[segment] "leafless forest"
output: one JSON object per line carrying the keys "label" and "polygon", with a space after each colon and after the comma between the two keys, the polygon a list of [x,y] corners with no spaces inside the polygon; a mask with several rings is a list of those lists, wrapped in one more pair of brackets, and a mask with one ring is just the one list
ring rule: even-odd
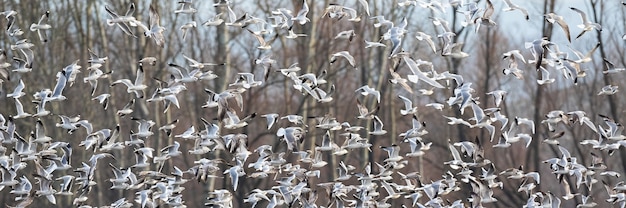
{"label": "leafless forest", "polygon": [[626,171],[626,137],[622,133],[625,50],[625,4],[618,1],[581,0],[577,1],[467,0],[372,0],[146,1],[88,1],[74,0],[28,1],[7,0],[0,3],[0,85],[0,173],[0,204],[13,207],[416,207],[626,207],[626,185],[622,176]]}

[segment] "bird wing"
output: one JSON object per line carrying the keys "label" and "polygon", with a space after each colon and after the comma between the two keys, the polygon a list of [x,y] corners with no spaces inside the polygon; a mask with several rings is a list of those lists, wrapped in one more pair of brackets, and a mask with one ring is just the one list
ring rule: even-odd
{"label": "bird wing", "polygon": [[53,95],[53,97],[61,95],[62,92],[65,87],[66,83],[66,79],[65,72],[63,71],[61,71],[61,76],[57,76],[58,78],[57,83],[53,91],[52,97]]}
{"label": "bird wing", "polygon": [[150,24],[150,28],[152,28],[159,25],[160,17],[155,8],[151,5],[150,7],[149,14]]}
{"label": "bird wing", "polygon": [[587,24],[588,22],[586,13],[585,13],[581,10],[574,7],[570,7],[570,9],[575,11],[575,12],[579,13],[579,14],[581,17],[583,24]]}
{"label": "bird wing", "polygon": [[144,83],[145,77],[144,71],[141,65],[139,65],[137,70],[136,77],[134,85],[140,85]]}
{"label": "bird wing", "polygon": [[416,76],[420,79],[433,86],[439,88],[446,88],[434,80],[426,76],[419,68],[417,64],[414,60],[409,57],[405,56],[403,58],[415,76]]}

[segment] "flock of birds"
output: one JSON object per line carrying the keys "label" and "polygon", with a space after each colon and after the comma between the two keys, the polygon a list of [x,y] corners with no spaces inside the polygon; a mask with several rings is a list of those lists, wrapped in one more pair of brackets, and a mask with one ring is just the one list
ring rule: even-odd
{"label": "flock of birds", "polygon": [[[595,199],[626,207],[626,186],[623,181],[613,184],[604,183],[608,198],[594,199],[581,193],[591,193],[592,187],[607,177],[621,178],[620,174],[607,168],[599,154],[611,154],[626,144],[622,125],[604,115],[600,124],[593,123],[584,111],[550,111],[541,122],[521,117],[507,118],[501,108],[507,94],[505,90],[495,90],[483,95],[476,94],[470,82],[460,75],[438,69],[428,60],[416,59],[401,46],[410,33],[419,41],[425,41],[433,53],[458,59],[471,56],[462,50],[462,43],[457,43],[447,21],[435,16],[432,20],[438,34],[429,34],[409,29],[406,18],[396,24],[382,16],[371,16],[367,0],[359,0],[356,7],[334,4],[326,6],[322,18],[350,22],[369,21],[386,33],[377,41],[366,41],[366,49],[390,47],[388,58],[399,64],[390,70],[390,85],[400,85],[406,92],[396,95],[405,106],[398,112],[412,121],[412,127],[399,135],[402,143],[375,148],[366,135],[391,138],[378,114],[383,97],[377,88],[365,85],[356,89],[358,117],[372,124],[372,128],[353,125],[346,121],[339,121],[330,114],[315,118],[315,126],[303,115],[263,114],[259,120],[256,114],[240,115],[244,108],[243,95],[250,89],[264,85],[272,73],[281,74],[298,93],[322,103],[334,102],[335,80],[326,80],[326,74],[303,73],[297,64],[276,70],[277,61],[268,55],[255,61],[264,68],[263,79],[252,73],[239,73],[222,93],[207,89],[208,98],[202,107],[216,110],[217,119],[213,121],[202,119],[203,127],[183,127],[186,131],[176,132],[179,119],[157,128],[153,120],[133,117],[135,102],[163,102],[165,112],[172,106],[180,107],[179,98],[188,84],[220,78],[207,68],[220,64],[207,63],[185,56],[186,65],[169,63],[169,79],[159,80],[157,89],[149,89],[143,68],[164,60],[148,57],[140,59],[135,76],[118,79],[109,84],[111,89],[124,88],[132,98],[116,113],[120,118],[137,121],[136,130],[122,130],[120,126],[99,129],[80,116],[63,115],[47,110],[48,103],[72,102],[73,95],[64,94],[65,89],[73,86],[84,65],[88,65],[82,82],[90,84],[92,99],[108,111],[111,94],[95,94],[104,88],[98,85],[99,80],[123,75],[99,69],[109,61],[107,57],[90,50],[88,63],[73,62],[56,73],[56,85],[51,89],[40,89],[31,96],[23,92],[33,80],[21,80],[22,75],[32,72],[35,44],[21,36],[25,33],[15,22],[18,11],[2,11],[7,21],[6,33],[14,41],[9,49],[14,52],[12,65],[4,49],[0,54],[0,74],[14,87],[2,102],[15,104],[16,112],[10,115],[0,115],[0,171],[2,175],[0,190],[8,188],[15,201],[4,202],[7,206],[26,207],[39,197],[55,205],[57,197],[72,196],[74,206],[87,207],[93,188],[135,191],[137,197],[116,199],[109,207],[186,207],[182,198],[185,183],[205,182],[218,177],[229,177],[230,185],[209,191],[206,206],[231,207],[242,177],[274,181],[276,185],[268,189],[254,189],[242,200],[249,205],[318,207],[390,207],[393,200],[400,198],[411,199],[404,207],[481,207],[498,201],[493,192],[503,187],[502,180],[521,180],[518,190],[527,196],[525,207],[560,207],[562,202],[576,198],[582,202],[576,207],[594,207]],[[449,89],[454,92],[445,103],[429,103],[424,106],[444,112],[444,108],[458,110],[461,116],[442,116],[449,124],[487,130],[490,144],[473,141],[449,142],[448,148],[452,159],[444,163],[448,170],[440,179],[423,180],[418,172],[402,171],[416,157],[427,157],[432,144],[427,138],[426,123],[409,97],[417,83],[425,88],[419,90],[420,96],[429,96],[436,90]],[[563,133],[544,139],[541,144],[556,146],[561,154],[542,162],[553,170],[547,173],[529,172],[520,167],[499,169],[484,153],[485,144],[497,148],[509,148],[519,142],[526,148],[535,140],[536,125],[545,125],[553,133],[564,125],[583,125],[598,136],[579,143],[594,149],[591,164],[576,159],[559,140]],[[504,75],[522,79],[529,73],[519,66],[530,65],[540,74],[537,85],[547,85],[557,80],[549,74],[560,74],[575,83],[586,75],[582,65],[591,62],[598,45],[586,53],[570,48],[576,56],[571,56],[546,37],[526,43],[532,58],[524,56],[521,48],[503,53]],[[238,15],[232,9],[235,5],[226,0],[214,4],[228,13],[217,14],[201,25],[211,28],[223,24],[235,29],[247,30],[258,42],[257,50],[272,51],[272,41],[266,39],[273,32],[289,38],[300,38],[308,34],[296,34],[292,29],[295,24],[310,24],[309,3],[304,0],[300,11],[278,8],[265,19],[246,13]],[[439,1],[403,0],[398,6],[432,10],[434,14],[444,14],[452,8],[464,16],[463,27],[474,27],[476,31],[498,24],[491,18],[497,11],[490,0],[483,7],[473,1]],[[134,28],[138,28],[159,47],[167,45],[157,9],[149,7],[149,25],[137,19],[134,4],[130,4],[124,15],[107,6],[103,8],[108,15],[106,23],[121,30],[128,36],[135,38]],[[338,178],[320,182],[320,168],[327,166],[330,155],[343,155],[364,149],[387,152],[385,159],[358,168],[341,160],[335,163]],[[267,131],[273,132],[286,148],[263,145],[249,150],[246,133],[222,135],[221,129],[238,130],[253,122],[267,122]],[[555,14],[535,15],[507,0],[503,12],[520,11],[524,19],[543,18],[550,23],[557,23],[565,32],[568,42],[572,41],[568,24],[581,23]],[[31,25],[29,30],[38,34],[40,44],[46,44],[48,31],[55,26],[48,22],[49,12],[45,12],[39,21]],[[184,154],[201,155],[186,171],[176,167],[164,168],[167,162]],[[603,29],[600,25],[591,21],[583,11],[572,7],[572,11],[580,14],[582,31],[576,38],[593,35],[589,31]],[[163,131],[175,141],[159,151],[146,144],[157,131]],[[126,168],[116,165],[121,158],[112,156],[123,149],[133,149],[135,162]],[[329,60],[332,65],[345,60],[354,69],[358,64],[349,51],[337,51]],[[183,0],[174,12],[182,16],[198,12],[190,0]],[[94,152],[88,161],[76,161],[71,153],[76,147]],[[543,177],[563,185],[547,191],[535,190]],[[112,171],[114,175],[107,184],[95,183],[95,171]],[[67,130],[66,141],[46,135],[46,127]],[[337,34],[335,39],[349,41],[360,34],[352,29]],[[180,26],[183,40],[198,26],[195,21]],[[623,69],[605,59],[605,74],[622,73]],[[597,96],[616,94],[618,87],[609,85],[601,89]],[[39,118],[57,116],[60,123],[48,126]],[[314,149],[300,149],[303,140],[316,140]],[[326,132],[322,138],[306,136],[311,129]],[[451,201],[445,195],[467,193],[467,197]],[[24,109],[21,103],[26,100],[36,103],[36,109]],[[491,96],[493,101],[482,107],[478,97]],[[81,139],[71,136],[75,131],[85,131],[87,136]],[[193,142],[193,149],[180,149],[183,142]],[[207,155],[225,152],[222,158],[210,159]],[[298,156],[297,162],[284,159],[290,153]],[[574,177],[576,182],[572,187],[563,177]],[[98,164],[103,158],[113,158],[108,165]],[[18,119],[28,120],[30,125],[16,125]],[[128,138],[121,138],[121,131],[131,131]],[[34,167],[34,174],[22,171],[28,167]],[[364,104],[366,100],[374,102],[373,108]],[[407,68],[409,73],[398,73]]]}

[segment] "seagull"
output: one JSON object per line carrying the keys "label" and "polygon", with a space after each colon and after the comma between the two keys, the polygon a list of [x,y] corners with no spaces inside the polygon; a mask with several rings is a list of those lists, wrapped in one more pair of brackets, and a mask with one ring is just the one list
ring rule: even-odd
{"label": "seagull", "polygon": [[347,122],[343,122],[342,124],[341,122],[342,127],[344,127],[344,129],[346,132],[350,132],[352,133],[357,132],[365,128],[361,126],[355,126],[349,125],[351,124]]}
{"label": "seagull", "polygon": [[37,196],[45,196],[50,203],[55,204],[56,204],[56,199],[54,195],[58,192],[52,188],[52,180],[41,176],[36,174],[35,175],[35,180],[36,178],[39,182],[40,189],[35,192],[36,197]]}
{"label": "seagull", "polygon": [[174,82],[177,83],[190,83],[194,82],[198,80],[197,75],[201,72],[198,70],[189,70],[189,69],[173,63],[168,63],[169,68],[167,69],[174,78]]}
{"label": "seagull", "polygon": [[[544,143],[554,145],[558,145],[561,143],[557,140],[562,137],[566,133],[563,131],[558,133],[552,135],[546,136],[543,137],[545,138],[541,141]],[[586,144],[585,141],[583,141],[579,143],[582,144]],[[595,141],[597,141],[596,139]]]}
{"label": "seagull", "polygon": [[230,26],[243,27],[245,26],[244,23],[247,18],[248,18],[248,14],[247,12],[242,15],[242,16],[238,18],[230,6],[227,6],[230,22],[225,23],[225,25]]}
{"label": "seagull", "polygon": [[[9,34],[8,32],[9,36],[16,37],[20,36],[24,34],[24,31],[19,28],[17,28],[13,29]],[[9,28],[11,28],[13,23],[12,22],[8,23],[11,24]],[[9,21],[13,21],[15,20],[11,20]]]}
{"label": "seagull", "polygon": [[549,74],[550,75],[549,71],[542,66],[540,66],[541,75],[541,79],[538,79],[537,82],[540,85],[549,84],[555,82],[555,78],[550,78]]}
{"label": "seagull", "polygon": [[564,112],[560,110],[555,110],[548,112],[545,116],[546,119],[540,122],[542,123],[546,123],[550,132],[554,132],[555,130],[554,126],[558,124],[560,122],[562,122],[566,124],[569,124],[569,120]]}
{"label": "seagull", "polygon": [[403,101],[405,108],[400,110],[401,115],[416,114],[417,112],[417,107],[413,107],[412,105],[412,101],[409,99],[401,95],[398,95],[399,98]]}
{"label": "seagull", "polygon": [[245,29],[250,32],[253,36],[254,35],[258,42],[259,42],[260,46],[256,47],[259,49],[263,50],[267,50],[271,49],[271,43],[266,41],[265,40],[261,34],[258,34],[247,28]]}
{"label": "seagull", "polygon": [[[568,180],[562,180],[564,190],[565,194],[565,195],[561,197],[565,200],[569,200],[574,198],[576,196],[581,194],[579,193],[572,194],[571,189]],[[586,199],[583,199],[583,204],[586,204]],[[585,198],[584,195],[583,198]],[[591,207],[593,207],[592,205]]]}
{"label": "seagull", "polygon": [[149,158],[153,158],[153,153],[154,149],[149,147],[144,147],[142,148],[136,149],[135,148],[134,153],[136,157],[136,161],[135,165],[133,165],[130,167],[141,168],[146,167],[150,165],[150,163],[148,163]]}
{"label": "seagull", "polygon": [[423,32],[417,32],[417,35],[415,37],[420,41],[426,41],[429,46],[436,55],[437,52],[436,47],[434,42],[433,41],[431,36]]}
{"label": "seagull", "polygon": [[107,5],[105,5],[105,9],[107,13],[111,16],[111,19],[107,19],[106,21],[109,26],[116,24],[123,32],[132,37],[136,37],[132,32],[130,28],[130,26],[134,26],[133,27],[137,26],[135,17],[132,16],[135,10],[135,4],[131,3],[125,15],[124,16],[120,16]]}
{"label": "seagull", "polygon": [[176,126],[176,125],[179,121],[179,119],[176,119],[169,123],[158,128],[160,129],[157,130],[161,130],[165,132],[168,137],[171,135],[172,131]]}
{"label": "seagull", "polygon": [[389,29],[388,32],[383,35],[383,39],[387,40],[391,40],[392,44],[392,48],[389,57],[395,57],[398,53],[402,51],[401,46],[402,42],[402,38],[407,31],[406,29],[405,29],[408,24],[406,17],[404,17],[400,26],[394,26]]}
{"label": "seagull", "polygon": [[124,107],[116,112],[117,115],[122,117],[126,115],[131,114],[133,112],[133,108],[135,103],[135,99],[131,99]]}
{"label": "seagull", "polygon": [[14,99],[16,107],[17,114],[11,117],[14,119],[17,119],[29,117],[31,116],[31,114],[24,112],[23,106],[19,99]]}
{"label": "seagull", "polygon": [[90,59],[87,60],[87,62],[93,65],[98,64],[104,64],[107,59],[108,61],[108,57],[101,57],[99,56],[90,49],[88,47],[88,51],[89,53]]}
{"label": "seagull", "polygon": [[318,87],[312,86],[316,88],[311,89],[311,86],[304,84],[303,83],[302,88],[303,89],[319,102],[327,103],[333,100],[332,94],[334,93],[335,88],[334,84],[330,86],[328,92]]}
{"label": "seagull", "polygon": [[398,162],[403,159],[403,157],[399,155],[400,150],[400,146],[394,144],[391,146],[387,147],[383,147],[381,146],[380,148],[387,152],[388,156],[388,158],[383,161],[386,162]]}
{"label": "seagull", "polygon": [[432,145],[432,142],[426,143],[425,143],[418,137],[411,137],[403,140],[405,141],[403,142],[408,142],[411,147],[410,149],[411,151],[405,155],[408,157],[417,157],[422,156],[426,153],[424,152],[430,149]]}
{"label": "seagull", "polygon": [[206,104],[202,107],[206,108],[207,107],[218,107],[218,120],[223,120],[226,115],[226,111],[229,111],[230,109],[228,102],[228,99],[234,98],[240,108],[243,110],[243,99],[240,92],[236,90],[226,90],[220,93],[216,93],[208,89],[204,91],[211,95]]}
{"label": "seagull", "polygon": [[[178,94],[171,93],[173,94],[166,93],[162,93],[163,89],[157,89],[154,94],[152,98],[146,100],[146,102],[159,101],[163,101],[164,105],[164,109],[163,113],[166,113],[169,109],[170,105],[172,104],[178,108],[180,108],[180,105],[177,97],[175,96]],[[162,94],[166,94],[167,95],[162,95]]]}
{"label": "seagull", "polygon": [[502,116],[501,109],[496,107],[497,108],[491,108],[485,109],[485,113],[486,113],[491,116],[490,117],[489,119],[493,122],[499,122],[502,124],[501,129],[502,131],[508,123],[509,121],[508,117],[507,117],[503,115]]}
{"label": "seagull", "polygon": [[612,95],[618,92],[619,90],[618,91],[619,86],[615,85],[607,85],[603,87],[602,87],[600,91],[597,95]]}
{"label": "seagull", "polygon": [[[161,154],[160,156],[156,157],[153,158],[154,162],[161,162],[166,160],[172,157],[178,156],[182,154],[183,153],[179,151],[180,145],[180,143],[176,141],[174,141],[174,144],[170,145],[165,147],[160,150]],[[161,166],[157,169],[159,170],[163,167]]]}
{"label": "seagull", "polygon": [[107,93],[103,93],[105,94],[101,94],[91,99],[97,101],[101,104],[103,105],[104,110],[107,110],[109,101],[109,99],[111,95]]}
{"label": "seagull", "polygon": [[330,151],[339,148],[336,143],[335,143],[331,140],[330,131],[327,130],[323,137],[321,145],[315,147],[316,154],[322,154],[319,152],[324,151]]}
{"label": "seagull", "polygon": [[398,84],[403,88],[410,93],[414,93],[413,92],[412,88],[407,84],[408,80],[404,78],[402,78],[400,74],[396,72],[392,69],[391,68],[389,69],[390,75],[393,77],[388,81],[393,84]]}
{"label": "seagull", "polygon": [[134,93],[136,96],[136,98],[143,98],[144,96],[144,91],[147,87],[148,86],[144,84],[145,76],[144,71],[141,64],[140,64],[137,70],[136,74],[136,78],[133,84],[129,79],[123,79],[117,80],[111,84],[111,86],[115,86],[117,84],[121,83],[127,86],[127,93]]}
{"label": "seagull", "polygon": [[503,11],[510,11],[517,10],[521,11],[524,15],[526,20],[528,21],[529,19],[529,15],[527,10],[526,9],[519,6],[511,2],[511,0],[504,0],[507,6],[507,8],[504,8]]}
{"label": "seagull", "polygon": [[192,14],[197,12],[197,9],[193,8],[192,5],[192,1],[190,0],[181,0],[183,1],[178,1],[178,4],[182,4],[180,5],[180,9],[175,10],[174,13],[177,14],[179,13]]}
{"label": "seagull", "polygon": [[[51,165],[50,168],[45,169],[39,164],[36,155],[36,148],[37,144],[32,141],[32,133],[28,140],[28,141],[19,135],[15,134],[15,138],[17,138],[14,150],[21,161],[37,160],[35,161],[37,173],[50,177],[51,172],[57,168],[53,165]],[[10,176],[8,177],[4,176],[3,180],[0,185],[13,185],[17,183],[15,179],[16,174],[15,173],[16,169],[12,168],[8,171]]]}
{"label": "seagull", "polygon": [[335,57],[339,57],[340,56],[345,58],[349,63],[352,67],[356,69],[356,62],[353,56],[347,51],[342,51],[332,54],[330,62],[332,64],[338,59]]}
{"label": "seagull", "polygon": [[239,181],[239,177],[243,176],[247,175],[246,174],[241,164],[236,164],[238,165],[233,166],[225,171],[224,172],[223,174],[227,174],[229,175],[231,179],[231,183],[233,186],[233,190],[236,191],[238,187]]}
{"label": "seagull", "polygon": [[309,8],[306,0],[303,0],[302,8],[301,9],[296,16],[291,18],[290,20],[296,22],[297,22],[301,25],[303,25],[307,23],[305,22],[310,22],[310,19],[306,17],[309,11]]}
{"label": "seagull", "polygon": [[120,127],[118,124],[115,129],[111,132],[108,128],[103,133],[102,130],[97,132],[92,134],[93,135],[104,135],[105,139],[104,140],[106,141],[99,142],[99,151],[104,152],[109,152],[113,150],[122,150],[125,146],[125,142],[117,142],[117,140],[120,136]]}
{"label": "seagull", "polygon": [[30,40],[26,39],[22,39],[15,42],[17,43],[10,45],[11,50],[21,50],[22,54],[23,52],[26,57],[26,60],[29,65],[32,63],[33,59],[31,54],[32,54],[32,51],[30,51],[31,53],[29,54],[24,53],[24,50],[30,50],[34,45],[33,43],[27,42]]}
{"label": "seagull", "polygon": [[44,30],[49,30],[51,27],[51,25],[44,23],[44,19],[47,22],[48,19],[50,14],[50,11],[46,11],[42,16],[38,22],[39,23],[35,23],[31,24],[30,29],[30,31],[37,31],[38,36],[41,42],[47,42],[47,36]]}
{"label": "seagull", "polygon": [[224,14],[222,13],[218,13],[202,24],[205,26],[218,26],[220,25],[225,21],[220,17]]}
{"label": "seagull", "polygon": [[183,54],[182,56],[189,62],[190,62],[189,67],[200,69],[202,69],[206,66],[211,66],[224,65],[224,64],[206,63],[202,63]]}
{"label": "seagull", "polygon": [[355,90],[356,93],[359,93],[364,96],[372,95],[375,96],[377,103],[380,103],[381,95],[381,93],[377,90],[368,86],[369,85],[365,85],[360,87]]}
{"label": "seagull", "polygon": [[340,18],[342,18],[344,16],[349,16],[350,18],[346,20],[353,22],[357,22],[361,21],[361,15],[357,15],[357,11],[355,9],[348,7],[342,6],[341,9],[342,10],[340,14],[341,14]]}
{"label": "seagull", "polygon": [[286,128],[279,128],[277,131],[276,135],[279,137],[283,137],[283,139],[286,143],[287,145],[287,149],[295,152],[300,141],[304,136],[305,130],[300,127],[288,127]]}
{"label": "seagull", "polygon": [[590,31],[594,29],[599,30],[597,31],[602,31],[602,28],[600,24],[589,21],[587,15],[582,10],[572,7],[570,7],[570,9],[580,14],[582,20],[582,24],[578,25],[578,27],[582,29],[581,33],[576,37],[576,39],[580,38],[585,32]]}
{"label": "seagull", "polygon": [[393,22],[390,21],[385,19],[385,17],[381,15],[378,16],[370,17],[370,19],[376,19],[377,23],[374,24],[374,27],[378,28],[384,25],[386,26],[393,27]]}
{"label": "seagull", "polygon": [[342,128],[340,123],[336,121],[338,120],[337,119],[333,117],[330,117],[333,115],[327,114],[323,116],[315,117],[316,122],[317,120],[317,125],[314,126],[321,129],[331,130],[332,131],[339,130]]}
{"label": "seagull", "polygon": [[461,168],[462,166],[466,166],[466,165],[465,161],[464,163],[460,154],[454,145],[449,143],[448,146],[450,151],[453,158],[453,160],[445,162],[444,163],[445,165],[449,165],[451,168],[456,170],[457,169]]}
{"label": "seagull", "polygon": [[55,194],[61,195],[68,196],[74,195],[74,193],[72,191],[72,185],[75,178],[75,176],[71,175],[65,175],[56,179],[57,181],[60,180],[62,181],[62,182],[60,186],[60,191]]}
{"label": "seagull", "polygon": [[271,56],[272,55],[267,55],[255,60],[255,64],[262,64],[264,69],[264,81],[267,81],[269,77],[272,65],[276,64],[276,60],[272,59]]}
{"label": "seagull", "polygon": [[252,113],[249,115],[245,117],[240,119],[236,114],[234,111],[226,111],[227,118],[223,118],[224,124],[224,128],[229,129],[235,129],[247,126],[249,121],[253,118],[256,117],[256,113]]}
{"label": "seagull", "polygon": [[517,60],[521,60],[524,64],[526,61],[522,55],[519,50],[513,50],[502,54],[503,55],[503,59],[508,59],[509,61],[508,67],[504,69],[503,72],[506,75],[513,73],[517,79],[523,79],[522,75],[523,71],[518,68],[518,65]]}
{"label": "seagull", "polygon": [[556,22],[561,28],[564,31],[568,41],[569,42],[571,43],[571,37],[569,27],[567,23],[565,22],[563,17],[555,14],[556,13],[549,13],[545,15],[544,15],[546,19],[549,23],[553,24]]}
{"label": "seagull", "polygon": [[372,42],[365,40],[364,40],[366,44],[365,48],[378,47],[386,47],[386,45],[382,43],[378,42]]}
{"label": "seagull", "polygon": [[507,93],[507,91],[501,90],[496,90],[486,93],[487,95],[491,95],[493,96],[496,107],[499,107],[504,98],[504,97]]}
{"label": "seagull", "polygon": [[34,142],[42,144],[50,142],[53,139],[50,137],[45,135],[45,128],[41,120],[37,120],[35,127],[35,134]]}
{"label": "seagull", "polygon": [[270,201],[272,200],[267,197],[267,192],[260,189],[253,189],[251,193],[246,196],[248,197],[244,199],[244,203],[252,203],[252,206],[250,207],[256,207],[256,204],[262,200]]}
{"label": "seagull", "polygon": [[13,60],[18,64],[17,68],[13,69],[12,72],[22,73],[26,73],[32,71],[31,65],[25,60],[17,57],[13,57]]}
{"label": "seagull", "polygon": [[471,105],[474,114],[474,118],[470,119],[471,121],[472,119],[476,122],[475,124],[470,126],[472,128],[477,127],[481,128],[485,128],[489,131],[490,135],[490,141],[494,141],[493,140],[495,133],[495,128],[492,124],[492,119],[491,121],[490,117],[486,116],[484,111],[475,103],[477,102],[472,102]]}
{"label": "seagull", "polygon": [[462,51],[464,43],[462,42],[458,42],[456,43],[452,43],[448,44],[443,47],[441,55],[444,56],[449,56],[453,58],[459,59],[464,58],[469,56],[469,54],[463,51]]}
{"label": "seagull", "polygon": [[277,121],[279,116],[280,115],[275,113],[271,113],[269,114],[261,115],[261,117],[265,117],[267,121],[267,127],[268,131]]}
{"label": "seagull", "polygon": [[442,116],[448,119],[449,120],[448,123],[449,125],[462,124],[467,126],[469,127],[473,126],[468,122],[466,121],[461,118],[452,117],[444,116]]}
{"label": "seagull", "polygon": [[156,123],[151,120],[148,120],[136,118],[131,118],[131,120],[135,120],[138,124],[138,132],[134,134],[133,135],[133,136],[137,136],[141,138],[146,138],[154,134],[151,130],[152,126]]}
{"label": "seagull", "polygon": [[57,82],[54,89],[49,97],[43,98],[47,101],[62,101],[67,99],[66,97],[62,95],[62,93],[67,83],[67,78],[65,70],[57,73],[56,78],[57,76]]}
{"label": "seagull", "polygon": [[300,37],[305,37],[309,35],[305,34],[297,34],[294,32],[292,31],[294,30],[289,30],[288,33],[289,34],[285,36],[285,38],[292,39],[294,39]]}
{"label": "seagull", "polygon": [[524,47],[530,49],[532,54],[534,58],[534,60],[528,62],[531,63],[536,63],[536,69],[538,70],[543,63],[543,54],[545,53],[547,45],[551,45],[554,43],[551,43],[545,36],[544,38],[535,40],[532,43],[526,42]]}
{"label": "seagull", "polygon": [[419,64],[414,60],[408,56],[404,56],[403,58],[405,62],[406,62],[413,74],[414,75],[408,75],[408,80],[417,84],[418,80],[422,80],[428,84],[434,87],[439,88],[445,88],[445,87],[434,80],[434,79],[427,76],[426,73],[422,72],[419,68]]}
{"label": "seagull", "polygon": [[419,90],[422,96],[423,95],[432,95],[434,92],[434,87],[433,87],[429,89],[419,89]]}
{"label": "seagull", "polygon": [[590,118],[586,116],[586,112],[582,111],[572,111],[567,113],[568,117],[569,117],[571,122],[575,123],[577,122],[581,125],[585,124],[586,125],[592,130],[597,133],[598,133],[597,129],[595,125],[591,120]]}
{"label": "seagull", "polygon": [[592,197],[590,196],[592,195],[583,195],[578,193],[575,195],[581,195],[581,204],[579,204],[578,203],[577,208],[581,207],[594,207],[598,204],[595,202],[594,202]]}
{"label": "seagull", "polygon": [[136,20],[133,20],[133,22],[144,30],[144,34],[146,37],[151,38],[155,41],[156,45],[160,47],[164,47],[165,39],[163,33],[166,29],[164,27],[160,26],[160,19],[159,15],[154,7],[151,4],[149,11],[149,17],[150,15],[149,22],[149,27],[145,25],[141,22]]}
{"label": "seagull", "polygon": [[476,99],[472,97],[474,96],[472,94],[475,90],[470,86],[474,83],[469,82],[467,83],[463,83],[456,88],[454,90],[454,96],[449,98],[447,102],[448,105],[451,106],[455,104],[459,105],[461,114],[462,116],[464,113],[465,108],[467,108],[471,102],[472,101]]}
{"label": "seagull", "polygon": [[429,103],[424,106],[429,107],[433,107],[435,109],[442,111],[445,106],[443,104],[439,103]]}
{"label": "seagull", "polygon": [[0,13],[1,15],[5,15],[6,20],[8,21],[7,26],[6,32],[10,33],[13,31],[11,29],[14,24],[16,15],[17,15],[17,12],[13,10],[9,10],[1,12]]}
{"label": "seagull", "polygon": [[497,25],[496,24],[491,18],[491,17],[494,13],[494,8],[492,2],[489,0],[487,0],[486,3],[486,7],[484,10],[482,17],[478,17],[475,19],[474,20],[475,26],[476,24],[475,32],[478,32],[480,25],[493,26]]}
{"label": "seagull", "polygon": [[335,181],[343,181],[347,180],[353,176],[348,172],[355,167],[348,165],[346,165],[343,160],[342,162],[341,160],[339,168],[338,166],[337,168],[338,172],[339,173],[337,178],[335,178]]}
{"label": "seagull", "polygon": [[183,25],[179,28],[182,32],[182,39],[185,40],[187,35],[188,34],[190,29],[198,27],[197,26],[197,24],[194,20]]}
{"label": "seagull", "polygon": [[365,11],[365,13],[368,15],[366,16],[371,16],[370,13],[369,5],[368,0],[359,0],[359,3],[364,7]]}
{"label": "seagull", "polygon": [[374,115],[373,124],[374,131],[370,131],[369,134],[374,135],[383,135],[387,133],[387,131],[383,129],[384,124],[378,116]]}
{"label": "seagull", "polygon": [[23,195],[30,195],[33,187],[31,183],[27,177],[25,176],[27,175],[23,175],[21,176],[19,184],[16,184],[14,188],[10,191],[10,194]]}
{"label": "seagull", "polygon": [[73,122],[71,118],[67,116],[63,115],[59,115],[60,119],[61,119],[61,123],[57,123],[56,126],[57,127],[58,127],[68,130],[68,133],[71,134],[80,127],[78,122]]}
{"label": "seagull", "polygon": [[574,49],[570,46],[570,48],[579,59],[572,62],[576,63],[587,63],[593,60],[591,58],[594,52],[599,48],[600,44],[599,41],[590,51],[583,55],[582,52],[578,51]]}
{"label": "seagull", "polygon": [[46,110],[46,106],[45,108],[46,102],[36,100],[32,103],[38,103],[35,107],[35,108],[37,111],[38,112],[32,115],[34,117],[39,117],[46,116],[50,114],[50,111]]}
{"label": "seagull", "polygon": [[[91,86],[92,90],[91,91],[91,95],[94,95],[98,85],[98,79],[104,78],[108,78],[112,72],[112,71],[105,73],[101,70],[100,71],[99,66],[101,66],[101,64],[92,64],[92,66],[88,67],[89,72],[90,70],[89,76],[87,76],[83,78],[83,82],[85,83],[89,82]],[[99,67],[94,67],[94,66],[98,66]]]}
{"label": "seagull", "polygon": [[355,34],[354,30],[345,30],[347,31],[342,31],[337,34],[334,38],[335,39],[346,39],[350,41],[356,36],[356,32]]}
{"label": "seagull", "polygon": [[[452,37],[457,35],[457,34],[451,31],[449,25],[451,24],[447,21],[438,17],[431,17],[433,25],[441,27],[442,33],[436,36],[443,38],[445,42],[453,42]],[[450,43],[445,43],[448,44]]]}
{"label": "seagull", "polygon": [[[81,72],[79,69],[82,68],[80,65],[78,65],[79,60],[76,60],[71,64],[65,67],[64,67],[62,71],[66,73],[62,74],[66,77],[66,81],[69,85],[70,87],[73,86],[75,79],[76,81],[77,74]],[[57,76],[59,76],[58,73]]]}
{"label": "seagull", "polygon": [[605,67],[606,70],[602,71],[604,75],[605,74],[613,73],[617,73],[621,72],[626,71],[626,68],[616,68],[613,63],[608,60],[605,58],[603,59]]}
{"label": "seagull", "polygon": [[24,94],[23,90],[25,87],[24,82],[20,78],[18,85],[14,88],[13,92],[6,95],[6,97],[13,97],[11,98],[17,99],[25,95],[25,92]]}

